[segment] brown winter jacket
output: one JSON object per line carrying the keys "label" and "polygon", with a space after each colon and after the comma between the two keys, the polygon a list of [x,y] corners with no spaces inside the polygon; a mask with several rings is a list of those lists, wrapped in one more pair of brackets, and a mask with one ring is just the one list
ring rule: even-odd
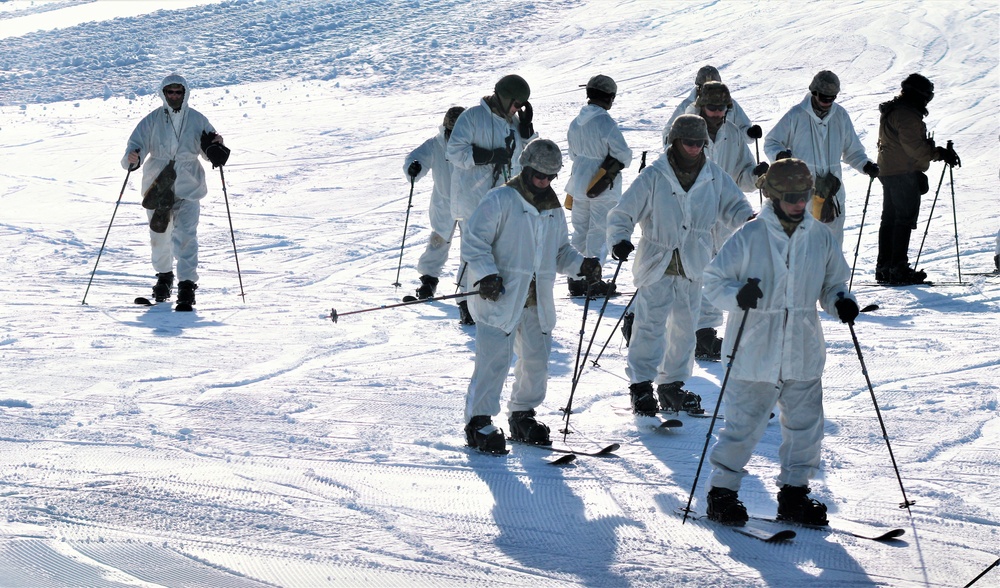
{"label": "brown winter jacket", "polygon": [[939,159],[935,152],[935,142],[926,134],[926,126],[923,120],[926,110],[920,105],[911,103],[902,96],[899,96],[879,106],[881,112],[878,141],[878,154],[879,176],[886,176],[925,171],[929,168],[930,161]]}

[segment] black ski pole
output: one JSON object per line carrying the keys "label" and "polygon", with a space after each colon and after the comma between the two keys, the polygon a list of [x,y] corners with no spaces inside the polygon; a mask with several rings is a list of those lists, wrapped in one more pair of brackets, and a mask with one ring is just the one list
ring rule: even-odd
{"label": "black ski pole", "polygon": [[638,168],[638,172],[640,172],[646,167],[646,163],[647,151],[642,151],[641,156],[640,164]]}
{"label": "black ski pole", "polygon": [[[96,261],[86,288],[81,304],[85,305],[87,296],[102,254],[121,200],[127,185],[128,180],[131,172],[137,169],[141,164],[137,163],[128,167],[126,176],[118,198],[110,221]],[[133,152],[139,153],[139,148]]]}
{"label": "black ski pole", "polygon": [[611,339],[626,315],[637,293],[637,291],[632,294],[630,299],[612,330],[608,338],[595,359],[590,361],[595,367],[599,367],[598,361],[609,344]]}
{"label": "black ski pole", "polygon": [[[684,512],[684,516],[682,520],[682,526],[686,521],[691,511],[691,505],[706,455],[707,451],[718,415],[728,381],[749,313],[749,309],[745,309],[734,343],[732,352],[729,356],[729,360],[724,378],[710,424],[706,436],[705,442],[694,480]],[[758,283],[761,281],[757,278],[749,278],[747,283]]]}
{"label": "black ski pole", "polygon": [[479,294],[478,290],[469,292],[465,292],[457,294],[408,301],[389,305],[385,305],[359,310],[342,313],[338,313],[335,308],[331,310],[331,314],[322,318],[330,318],[334,323],[338,322],[339,317],[356,314],[387,309],[426,303],[434,301],[439,301],[470,296],[472,295]]}
{"label": "black ski pole", "polygon": [[245,303],[245,293],[241,275],[241,271],[238,259],[238,255],[230,210],[226,185],[224,177],[223,166],[220,165],[219,168],[227,214],[233,247],[240,288],[240,293],[243,303]]}
{"label": "black ski pole", "polygon": [[[856,333],[855,334],[854,323],[852,320],[848,325],[861,366],[863,374],[865,378],[882,432],[883,437],[886,442],[889,454],[904,500],[899,506],[901,508],[906,508],[911,515],[910,506],[915,504],[915,501],[908,500],[896,461],[894,457],[886,428],[877,401]],[[839,297],[843,299],[843,293],[839,293]]]}
{"label": "black ski pole", "polygon": [[585,334],[587,313],[589,309],[589,305],[592,286],[588,282],[581,327],[579,333],[579,339],[573,378],[570,395],[568,400],[566,406],[561,409],[564,413],[565,427],[559,432],[563,433],[563,439],[564,443],[570,431],[569,426],[570,416],[572,412],[572,404],[578,380],[578,376],[581,362],[580,362],[583,340]]}
{"label": "black ski pole", "polygon": [[[756,136],[754,139],[755,145],[756,162],[758,166],[760,164],[759,147],[759,140]],[[759,192],[760,204],[762,208],[763,202],[763,189],[759,187]]]}
{"label": "black ski pole", "polygon": [[[953,219],[956,250],[956,260],[958,272],[958,282],[962,284],[962,279],[960,257],[959,242],[957,222],[957,213],[955,200],[955,196],[953,172],[953,166],[948,166],[949,172],[949,177],[952,200]],[[952,141],[948,140],[947,145],[949,151],[952,151]]]}
{"label": "black ski pole", "polygon": [[853,281],[861,240],[864,225],[866,217],[867,207],[869,202],[872,186],[875,178],[870,178],[870,181],[863,209],[863,213],[859,230],[858,240],[855,251],[854,258],[852,265],[851,274],[848,289],[852,289]]}
{"label": "black ski pole", "polygon": [[[624,260],[619,260],[615,271],[607,289],[605,297],[597,318],[594,329],[583,357],[583,366],[585,365],[597,333],[598,329],[607,307],[610,297],[610,293],[613,289],[615,284]],[[574,373],[574,380],[578,380],[581,373]],[[578,368],[582,371],[583,367]]]}
{"label": "black ski pole", "polygon": [[971,581],[962,588],[968,588],[974,584],[991,570],[999,565],[1000,565],[1000,558],[995,561],[978,575]]}
{"label": "black ski pole", "polygon": [[925,229],[918,252],[913,265],[913,269],[916,270],[917,268],[924,243],[929,230],[930,222],[931,221],[941,187],[942,187],[945,174],[949,166],[945,162],[939,182],[932,204]]}
{"label": "black ski pole", "polygon": [[405,244],[405,240],[408,226],[408,220],[412,206],[412,200],[415,182],[415,176],[411,176],[410,180],[411,184],[409,193],[408,202],[405,219],[403,235],[400,250],[400,254],[398,263],[396,279],[393,285],[397,288],[401,286],[399,279]]}

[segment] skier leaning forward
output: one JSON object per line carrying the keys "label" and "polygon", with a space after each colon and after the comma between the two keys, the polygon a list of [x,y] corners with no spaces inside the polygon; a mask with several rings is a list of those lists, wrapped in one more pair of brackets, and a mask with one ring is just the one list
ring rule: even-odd
{"label": "skier leaning forward", "polygon": [[627,361],[632,409],[636,414],[651,416],[657,413],[657,399],[653,394],[653,382],[663,409],[702,412],[698,396],[682,389],[684,381],[692,375],[695,349],[695,322],[699,315],[703,272],[713,253],[712,228],[720,222],[737,227],[753,217],[753,210],[741,190],[721,167],[706,158],[703,150],[708,141],[706,120],[696,115],[686,114],[676,118],[669,134],[666,152],[640,173],[608,217],[608,243],[615,259],[625,260],[634,248],[630,240],[636,225],[641,226],[642,234],[633,268],[634,282],[637,287],[634,303],[635,314]]}
{"label": "skier leaning forward", "polygon": [[565,214],[550,184],[562,166],[560,147],[550,140],[538,139],[527,144],[520,158],[521,172],[504,186],[491,190],[468,221],[467,231],[462,237],[462,254],[468,265],[469,280],[479,288],[479,296],[471,298],[470,309],[477,323],[475,339],[475,367],[466,398],[465,416],[467,444],[488,453],[507,453],[503,431],[492,425],[492,417],[500,413],[500,398],[513,355],[518,357],[513,371],[515,377],[508,406],[511,439],[547,446],[550,442],[548,426],[535,420],[535,408],[543,402],[546,393],[552,330],[557,320],[553,293],[556,273],[583,275],[593,283],[601,278],[599,259],[585,258],[570,245]]}
{"label": "skier leaning forward", "polygon": [[756,219],[745,225],[728,240],[704,274],[704,294],[717,306],[732,313],[724,339],[723,355],[730,357],[745,313],[746,320],[740,347],[732,360],[725,397],[727,418],[709,458],[713,467],[708,498],[708,517],[726,524],[743,525],[748,515],[737,494],[749,459],[764,432],[775,404],[780,407],[781,430],[778,518],[808,524],[827,525],[825,505],[809,497],[808,483],[819,466],[824,423],[821,378],[825,362],[825,344],[816,304],[848,324],[858,316],[858,306],[845,284],[850,272],[836,237],[828,228],[805,211],[813,189],[812,175],[804,161],[788,158],[773,163],[762,182],[768,198]]}

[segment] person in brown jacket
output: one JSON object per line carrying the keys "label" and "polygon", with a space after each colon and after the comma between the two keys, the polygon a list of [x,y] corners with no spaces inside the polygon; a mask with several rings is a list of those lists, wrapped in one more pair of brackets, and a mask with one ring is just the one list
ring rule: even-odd
{"label": "person in brown jacket", "polygon": [[928,114],[926,107],[934,95],[934,84],[924,76],[914,73],[902,81],[900,94],[879,106],[881,112],[878,141],[878,152],[879,179],[883,186],[883,207],[879,232],[879,244],[876,268],[876,281],[883,284],[900,285],[924,283],[926,272],[910,268],[907,255],[911,232],[916,226],[920,203],[920,196],[929,190],[928,179],[925,173],[931,161],[943,160],[947,165],[961,165],[955,150],[936,146],[934,140],[928,136],[923,118]]}

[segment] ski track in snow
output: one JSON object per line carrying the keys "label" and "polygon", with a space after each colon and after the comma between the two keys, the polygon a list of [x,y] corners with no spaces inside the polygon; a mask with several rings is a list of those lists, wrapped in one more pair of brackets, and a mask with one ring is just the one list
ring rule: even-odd
{"label": "ski track in snow", "polygon": [[[629,294],[610,301],[575,393],[567,443],[584,449],[620,442],[614,457],[582,457],[564,468],[544,463],[555,454],[516,444],[504,458],[476,454],[464,447],[461,412],[474,354],[473,328],[458,326],[454,300],[380,311],[417,287],[415,261],[427,242],[429,178],[415,185],[398,289],[394,286],[408,198],[400,163],[409,151],[434,133],[447,106],[475,104],[502,73],[518,72],[531,82],[536,130],[565,146],[565,130],[583,102],[579,85],[596,72],[611,74],[621,89],[612,114],[623,128],[637,160],[622,176],[633,181],[642,150],[656,158],[663,124],[704,63],[713,63],[751,118],[768,130],[802,95],[815,70],[833,69],[844,83],[840,97],[870,155],[874,157],[879,105],[911,71],[923,71],[938,84],[927,122],[940,139],[953,138],[964,162],[951,183],[934,163],[911,251],[925,235],[919,266],[938,280],[957,280],[953,219],[957,219],[963,273],[988,268],[1000,219],[996,210],[999,13],[994,3],[861,2],[815,5],[627,0],[546,2],[190,0],[164,11],[123,3],[108,17],[109,2],[0,3],[0,204],[0,274],[0,381],[0,584],[14,586],[524,586],[945,586],[965,584],[995,559],[1000,516],[994,481],[1000,466],[998,395],[1000,283],[994,278],[964,276],[967,286],[891,288],[872,287],[882,189],[845,169],[848,198],[844,251],[852,263],[864,219],[853,286],[860,302],[881,305],[854,326],[912,511],[908,516],[849,329],[824,314],[827,352],[824,459],[813,494],[828,504],[835,520],[905,528],[903,540],[881,545],[839,533],[801,529],[792,543],[769,545],[699,521],[682,525],[674,510],[686,504],[711,420],[681,416],[685,426],[665,432],[645,429],[626,410],[625,348],[615,325]],[[208,168],[209,195],[202,204],[198,303],[193,314],[131,304],[152,282],[138,173],[125,178],[118,161],[130,129],[156,105],[155,83],[175,69],[193,83],[191,104],[209,117],[234,150],[224,176]],[[582,302],[558,296],[548,398],[538,412],[554,431],[561,429],[579,344]],[[739,497],[756,515],[774,513],[780,428],[775,418],[752,459]],[[727,363],[699,363],[687,386],[714,409]],[[458,262],[457,239],[438,293],[452,294]],[[692,506],[702,511],[710,467],[706,460]],[[86,299],[81,305],[114,206],[115,218]],[[634,292],[628,264],[619,273],[619,291]],[[600,305],[590,304],[584,346],[589,340]],[[233,240],[237,243],[245,303],[235,273]],[[598,367],[590,363],[612,334]],[[84,24],[81,9],[101,20]]]}

